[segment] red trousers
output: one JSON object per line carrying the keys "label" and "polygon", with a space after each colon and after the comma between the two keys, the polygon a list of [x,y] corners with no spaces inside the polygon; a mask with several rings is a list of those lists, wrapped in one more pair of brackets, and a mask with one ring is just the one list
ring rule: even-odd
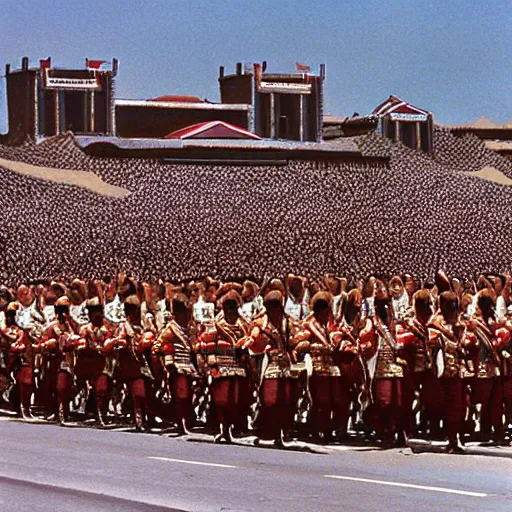
{"label": "red trousers", "polygon": [[380,379],[374,380],[373,387],[373,396],[374,400],[373,415],[374,428],[381,439],[388,437],[403,430],[405,426],[404,404],[403,397],[403,378],[389,378],[387,379]]}
{"label": "red trousers", "polygon": [[57,378],[57,382],[56,386],[57,392],[57,402],[60,419],[66,421],[69,419],[69,404],[73,397],[73,379],[72,375],[65,371],[59,371]]}
{"label": "red trousers", "polygon": [[512,422],[512,376],[506,376],[502,378],[502,383],[503,401],[505,409],[506,419],[507,424]]}
{"label": "red trousers", "polygon": [[[431,432],[439,431],[441,421],[443,414],[443,402],[439,398],[442,394],[441,384],[439,380],[432,370],[423,370],[425,371],[411,373],[413,381],[414,389],[419,392],[420,403],[423,410],[423,417],[429,425]],[[409,413],[412,402],[406,406]]]}
{"label": "red trousers", "polygon": [[312,431],[315,433],[323,432],[328,433],[336,428],[334,420],[345,419],[339,413],[335,419],[334,413],[342,407],[350,404],[348,393],[342,394],[341,377],[312,375],[309,380],[309,387],[312,399],[312,406],[310,424]]}
{"label": "red trousers", "polygon": [[346,433],[348,426],[348,422],[350,414],[350,405],[357,400],[359,395],[361,386],[364,382],[364,375],[363,368],[359,359],[354,357],[350,361],[338,360],[337,363],[341,373],[340,382],[340,399],[336,406],[333,421],[335,429],[339,429],[342,434]]}
{"label": "red trousers", "polygon": [[481,417],[481,434],[489,438],[493,427],[496,434],[501,435],[504,427],[503,422],[503,391],[501,378],[497,377],[491,378],[474,378],[471,382],[471,392],[472,390],[471,401],[474,404],[482,404]]}
{"label": "red trousers", "polygon": [[45,360],[45,365],[43,377],[41,384],[41,392],[42,400],[47,416],[57,412],[57,383],[60,364],[60,357],[53,356]]}
{"label": "red trousers", "polygon": [[442,416],[446,435],[450,441],[455,441],[458,432],[462,437],[464,430],[464,423],[466,410],[465,395],[465,383],[462,378],[454,377],[441,377],[439,381],[441,389]]}
{"label": "red trousers", "polygon": [[260,391],[260,408],[255,423],[256,434],[263,439],[276,439],[282,430],[291,430],[293,427],[294,416],[296,411],[297,402],[299,395],[299,383],[298,379],[284,378],[278,379],[264,379]]}
{"label": "red trousers", "polygon": [[175,421],[177,421],[180,425],[184,420],[185,424],[192,422],[193,417],[192,396],[191,381],[191,377],[185,374],[181,374],[174,372],[169,376],[169,381],[172,397],[173,409]]}
{"label": "red trousers", "polygon": [[210,388],[219,424],[227,426],[233,425],[242,429],[245,428],[243,424],[247,420],[243,417],[247,415],[249,398],[250,394],[249,379],[242,377],[219,377],[214,380]]}
{"label": "red trousers", "polygon": [[33,371],[31,367],[27,366],[21,366],[16,373],[16,380],[19,386],[20,396],[20,404],[22,409],[22,413],[28,413],[30,409],[30,401],[32,393],[34,388],[33,379]]}

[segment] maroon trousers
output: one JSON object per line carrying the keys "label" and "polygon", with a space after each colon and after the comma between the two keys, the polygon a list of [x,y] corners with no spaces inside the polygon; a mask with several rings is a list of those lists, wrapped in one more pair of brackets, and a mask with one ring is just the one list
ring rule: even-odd
{"label": "maroon trousers", "polygon": [[181,374],[174,371],[169,377],[169,384],[171,391],[174,416],[175,421],[180,425],[185,424],[190,424],[193,419],[192,392],[191,385],[191,377],[185,374]]}
{"label": "maroon trousers", "polygon": [[260,406],[255,423],[256,435],[262,439],[271,440],[279,437],[281,430],[287,431],[293,429],[293,424],[297,401],[299,396],[299,383],[298,379],[284,378],[276,379],[264,379],[260,389]]}
{"label": "maroon trousers", "polygon": [[33,372],[32,368],[28,366],[21,366],[16,373],[16,380],[19,386],[20,400],[21,409],[23,414],[29,414],[30,410],[30,399],[34,389]]}
{"label": "maroon trousers", "polygon": [[506,376],[502,378],[502,386],[503,400],[505,411],[505,415],[507,425],[508,424],[512,423],[512,376]]}
{"label": "maroon trousers", "polygon": [[215,378],[210,388],[216,412],[218,423],[227,427],[232,425],[243,430],[243,423],[247,423],[244,417],[247,413],[247,405],[249,398],[249,379],[242,377],[221,377]]}
{"label": "maroon trousers", "polygon": [[376,431],[379,438],[386,440],[392,438],[394,434],[399,433],[404,430],[405,422],[403,394],[403,378],[387,378],[374,380],[373,387],[373,393],[374,403],[372,419]]}
{"label": "maroon trousers", "polygon": [[465,399],[465,384],[462,378],[455,377],[441,377],[439,380],[441,391],[442,415],[445,433],[451,444],[456,443],[456,438],[458,432],[462,438],[464,431],[464,424],[466,408]]}
{"label": "maroon trousers", "polygon": [[[413,372],[412,374],[414,389],[419,392],[420,403],[423,410],[423,418],[430,428],[430,432],[436,434],[440,433],[440,422],[443,416],[443,402],[439,398],[442,393],[441,385],[439,380],[432,370],[426,370],[419,372]],[[408,411],[411,409],[408,405]]]}
{"label": "maroon trousers", "polygon": [[71,374],[65,371],[59,371],[57,377],[57,382],[56,386],[57,392],[57,404],[59,416],[60,421],[68,421],[69,417],[69,404],[73,397],[73,378]]}
{"label": "maroon trousers", "polygon": [[494,431],[497,436],[502,436],[504,428],[502,416],[503,414],[503,391],[501,378],[497,377],[491,378],[474,378],[471,382],[471,400],[472,404],[481,404],[481,433],[484,438],[490,438],[493,427]]}
{"label": "maroon trousers", "polygon": [[59,369],[61,361],[61,358],[57,356],[46,356],[44,362],[44,372],[42,381],[40,386],[41,388],[41,396],[43,404],[45,410],[45,414],[49,416],[57,412],[58,401],[57,396],[57,384]]}
{"label": "maroon trousers", "polygon": [[310,421],[310,426],[313,433],[331,433],[336,427],[334,421],[344,420],[343,415],[338,414],[335,419],[334,412],[346,405],[348,394],[342,395],[341,386],[341,377],[337,377],[316,375],[312,375],[309,380],[309,387],[312,399],[312,407]]}
{"label": "maroon trousers", "polygon": [[333,423],[334,428],[340,431],[342,435],[347,433],[350,411],[350,405],[357,400],[364,380],[364,375],[363,368],[359,359],[355,357],[349,358],[339,358],[336,363],[340,369],[341,376],[339,382],[339,388],[340,396],[334,412]]}

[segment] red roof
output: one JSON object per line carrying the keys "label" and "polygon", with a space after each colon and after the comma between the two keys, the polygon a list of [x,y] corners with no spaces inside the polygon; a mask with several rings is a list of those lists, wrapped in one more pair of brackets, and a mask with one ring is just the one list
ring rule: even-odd
{"label": "red roof", "polygon": [[240,127],[221,121],[212,121],[196,124],[173,132],[163,137],[166,139],[248,139],[261,140],[260,137]]}
{"label": "red roof", "polygon": [[389,98],[377,106],[372,113],[373,114],[378,116],[382,116],[393,113],[394,114],[420,114],[429,115],[429,112],[414,106],[401,99],[394,96],[390,96]]}
{"label": "red roof", "polygon": [[175,95],[165,95],[154,98],[147,100],[149,101],[172,102],[193,103],[203,103],[203,100],[195,96]]}

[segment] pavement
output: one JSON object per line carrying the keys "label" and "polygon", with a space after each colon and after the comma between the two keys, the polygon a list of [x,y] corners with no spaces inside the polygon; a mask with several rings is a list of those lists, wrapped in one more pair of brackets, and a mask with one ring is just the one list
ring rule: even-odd
{"label": "pavement", "polygon": [[425,452],[416,454],[409,448],[385,450],[343,445],[321,446],[294,442],[284,449],[277,449],[263,443],[261,447],[251,447],[249,439],[234,445],[215,445],[210,436],[196,434],[179,438],[162,435],[133,433],[130,429],[104,430],[89,428],[66,428],[53,424],[30,424],[3,418],[0,422],[0,511],[74,511],[139,511],[236,512],[261,511],[296,512],[302,510],[329,511],[419,511],[510,511],[512,494],[512,461],[508,458],[442,454]]}

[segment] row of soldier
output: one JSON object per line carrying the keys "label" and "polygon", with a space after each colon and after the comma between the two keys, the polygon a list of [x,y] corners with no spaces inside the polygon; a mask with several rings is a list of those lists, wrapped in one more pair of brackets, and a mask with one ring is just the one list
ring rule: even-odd
{"label": "row of soldier", "polygon": [[457,450],[467,437],[505,443],[506,426],[512,421],[512,321],[509,310],[511,279],[505,275],[481,275],[477,282],[451,280],[438,271],[435,281],[422,283],[408,275],[387,280],[374,277],[354,284],[330,274],[316,283],[295,275],[258,284],[252,281],[221,283],[210,278],[185,284],[141,283],[123,274],[109,280],[40,283],[0,289],[0,386],[4,400],[26,420],[39,408],[47,419],[57,419],[65,426],[78,412],[77,396],[83,398],[81,411],[92,411],[100,426],[109,420],[108,410],[126,411],[138,430],[149,428],[157,422],[173,424],[183,434],[203,417],[215,431],[217,442],[248,433],[280,443],[293,434],[327,441],[346,438],[349,424],[386,443],[403,443],[413,434],[448,440],[450,450]]}

